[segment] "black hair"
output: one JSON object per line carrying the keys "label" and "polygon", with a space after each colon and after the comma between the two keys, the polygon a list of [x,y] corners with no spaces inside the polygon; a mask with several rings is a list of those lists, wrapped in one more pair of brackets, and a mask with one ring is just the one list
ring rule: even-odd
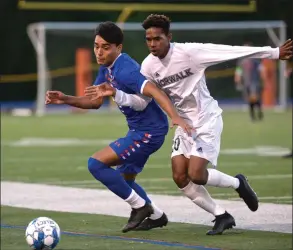
{"label": "black hair", "polygon": [[117,46],[123,43],[123,38],[124,38],[122,30],[114,23],[109,21],[105,21],[107,22],[100,23],[96,29],[95,30],[95,36],[99,35],[100,36],[106,41],[111,44],[116,44],[116,46]]}
{"label": "black hair", "polygon": [[152,27],[160,28],[164,31],[165,35],[169,35],[170,25],[171,20],[166,16],[165,15],[151,14],[143,21],[142,25],[145,30],[146,30]]}

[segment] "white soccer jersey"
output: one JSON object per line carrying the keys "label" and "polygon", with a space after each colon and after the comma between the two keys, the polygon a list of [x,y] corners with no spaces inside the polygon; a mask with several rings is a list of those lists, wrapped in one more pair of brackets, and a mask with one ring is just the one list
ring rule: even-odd
{"label": "white soccer jersey", "polygon": [[212,116],[218,116],[223,112],[219,107],[217,101],[212,98],[206,85],[205,74],[205,69],[210,66],[215,64],[234,59],[246,57],[257,58],[264,58],[279,59],[279,49],[268,47],[255,47],[235,46],[195,43],[172,43],[168,53],[165,58],[161,59],[150,54],[144,60],[141,67],[141,73],[146,76],[149,80],[153,82],[167,94],[177,109],[180,116],[195,128],[201,126]]}

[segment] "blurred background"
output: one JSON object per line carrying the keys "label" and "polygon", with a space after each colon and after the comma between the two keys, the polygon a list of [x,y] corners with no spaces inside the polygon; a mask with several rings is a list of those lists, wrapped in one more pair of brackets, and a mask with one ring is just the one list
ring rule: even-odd
{"label": "blurred background", "polygon": [[[92,50],[93,38],[93,31],[98,22],[109,20],[125,23],[122,27],[125,33],[124,51],[141,63],[148,53],[144,40],[144,33],[140,23],[150,14],[154,13],[167,14],[173,22],[173,40],[177,42],[201,42],[220,43],[234,45],[242,45],[247,42],[251,42],[255,46],[264,46],[269,45],[275,47],[283,40],[293,36],[293,0],[202,0],[164,1],[142,0],[133,1],[125,0],[89,0],[85,1],[69,0],[60,1],[54,0],[49,1],[41,0],[1,0],[0,5],[1,54],[0,67],[0,99],[2,112],[10,112],[16,108],[28,108],[33,112],[42,115],[46,112],[43,102],[43,94],[45,90],[50,89],[60,90],[73,95],[82,95],[84,87],[92,83],[98,71]],[[269,76],[262,79],[264,88],[262,98],[265,106],[272,107],[281,105],[282,109],[289,104],[292,97],[290,78],[292,66],[292,62],[281,65],[276,62],[264,62]],[[222,103],[232,107],[237,107],[245,102],[241,91],[237,91],[234,80],[236,61],[232,61],[209,69],[207,73],[208,85],[212,95]],[[175,29],[177,24],[188,23]],[[105,106],[111,104],[106,101]]]}

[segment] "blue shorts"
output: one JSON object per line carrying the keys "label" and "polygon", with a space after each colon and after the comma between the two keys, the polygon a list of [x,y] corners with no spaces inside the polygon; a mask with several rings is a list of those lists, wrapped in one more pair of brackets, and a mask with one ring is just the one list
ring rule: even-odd
{"label": "blue shorts", "polygon": [[121,165],[117,166],[117,170],[122,173],[133,174],[137,174],[141,172],[150,155],[158,150],[163,144],[165,139],[165,135],[156,136],[149,133],[137,131],[129,131],[125,138],[120,138],[113,142],[109,145],[115,152],[120,158],[122,163]]}

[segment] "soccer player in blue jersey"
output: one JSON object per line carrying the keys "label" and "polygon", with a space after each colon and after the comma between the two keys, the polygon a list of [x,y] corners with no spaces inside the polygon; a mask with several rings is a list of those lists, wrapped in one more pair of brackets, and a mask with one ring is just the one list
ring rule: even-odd
{"label": "soccer player in blue jersey", "polygon": [[[135,178],[142,170],[150,155],[158,150],[164,142],[168,129],[168,120],[162,109],[167,113],[171,120],[173,125],[180,125],[186,132],[190,134],[192,128],[181,119],[167,96],[152,83],[147,80],[140,72],[140,68],[139,64],[126,54],[121,52],[122,50],[123,34],[120,28],[111,22],[104,22],[99,25],[95,32],[94,51],[97,61],[101,66],[94,85],[99,85],[106,82],[116,88],[116,94],[115,99],[120,97],[119,95],[120,91],[130,94],[135,95],[136,99],[131,102],[127,99],[120,101],[119,108],[126,118],[128,124],[129,130],[126,136],[118,139],[113,142],[108,146],[92,155],[88,161],[88,168],[91,174],[111,191],[124,200],[131,206],[132,210],[129,220],[122,230],[124,232],[134,230],[146,217],[155,221],[151,228],[165,226],[168,221],[167,216],[157,207],[151,201],[142,187],[135,182]],[[66,95],[59,91],[48,91],[46,95],[46,104],[67,104],[76,107],[86,109],[97,109],[101,106],[103,101],[102,97],[97,99],[86,96],[80,97],[70,96]],[[117,166],[116,170],[110,167]],[[134,105],[131,103],[138,102]]]}

